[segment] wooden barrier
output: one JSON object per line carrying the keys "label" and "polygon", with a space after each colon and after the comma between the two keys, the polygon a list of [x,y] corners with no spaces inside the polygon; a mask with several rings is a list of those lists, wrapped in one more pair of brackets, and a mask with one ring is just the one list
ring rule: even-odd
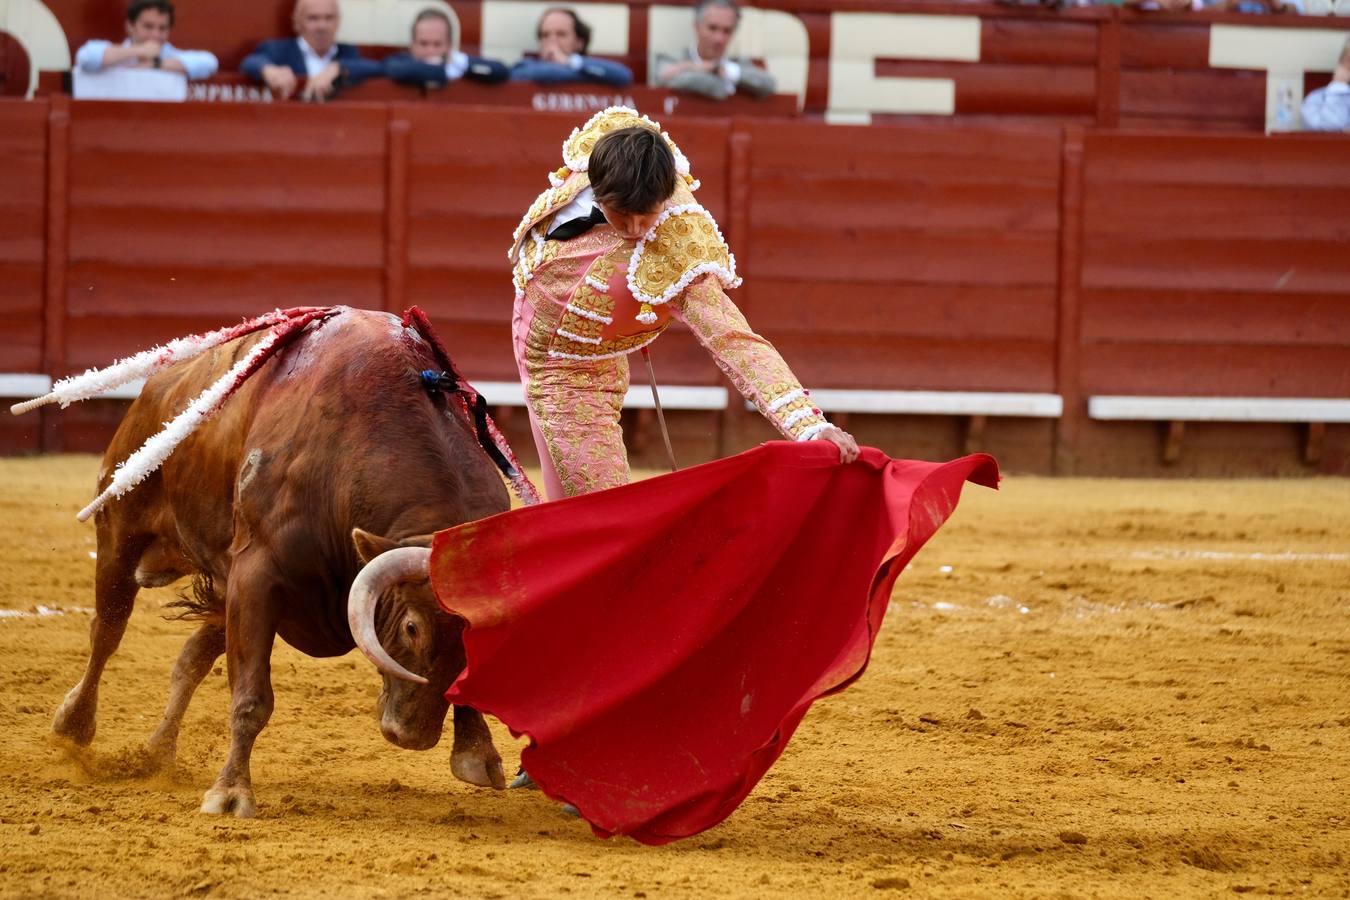
{"label": "wooden barrier", "polygon": [[[673,130],[703,183],[700,198],[723,224],[747,283],[735,295],[757,329],[776,343],[807,384],[830,393],[839,409],[917,414],[942,409],[973,417],[1015,414],[1001,429],[1017,428],[1027,468],[1113,472],[1123,452],[1144,472],[1159,459],[1156,425],[1088,416],[1089,397],[1133,396],[1346,399],[1350,394],[1350,263],[1346,259],[1345,137],[1153,134],[1051,129],[840,127],[810,121],[705,118],[684,120]],[[469,378],[507,384],[516,378],[508,340],[511,295],[505,251],[521,211],[543,189],[574,116],[416,103],[329,106],[79,103],[55,98],[37,102],[1,101],[0,234],[0,374],[62,376],[168,339],[279,306],[338,303],[397,310],[416,303],[429,311]],[[35,419],[6,420],[0,443],[7,451],[97,446],[116,413],[95,407]],[[1258,434],[1246,462],[1259,469],[1277,445],[1306,458],[1306,436],[1274,439],[1295,426],[1211,424],[1187,433],[1202,458],[1210,432],[1229,449]],[[725,388],[721,375],[688,335],[675,332],[657,344],[658,373],[665,384]],[[1317,430],[1317,471],[1350,473],[1350,429],[1334,421]],[[726,450],[758,438],[739,402],[730,402]],[[991,393],[1034,399],[1024,415],[990,400],[982,412],[968,405]],[[960,404],[913,405],[914,392],[960,393]]]}

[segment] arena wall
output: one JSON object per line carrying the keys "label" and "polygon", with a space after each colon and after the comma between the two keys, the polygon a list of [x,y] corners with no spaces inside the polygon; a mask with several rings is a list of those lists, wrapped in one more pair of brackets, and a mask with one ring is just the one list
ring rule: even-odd
{"label": "arena wall", "polygon": [[[820,389],[1053,394],[1064,400],[1060,417],[851,415],[846,421],[862,438],[898,452],[940,456],[980,445],[999,453],[1012,469],[1088,473],[1350,473],[1350,425],[1317,423],[1192,424],[1167,461],[1169,422],[1095,421],[1086,409],[1093,395],[1350,398],[1350,265],[1340,251],[1347,236],[1343,138],[939,125],[837,126],[813,120],[692,116],[669,122],[705,185],[699,195],[724,225],[747,283],[736,296],[756,327],[777,343],[808,385]],[[399,310],[416,303],[430,311],[467,375],[479,381],[511,380],[506,237],[555,164],[559,142],[580,115],[390,102],[327,105],[78,103],[54,98],[0,103],[4,239],[0,243],[0,342],[4,372],[68,375],[160,341],[278,306],[335,303]],[[121,409],[109,402],[6,421],[0,435],[5,450],[100,449]],[[773,435],[736,400],[724,411],[674,414],[686,462],[734,450]],[[674,332],[656,348],[659,375],[665,384],[718,385],[721,376],[688,336]],[[636,438],[648,424],[635,413]]]}

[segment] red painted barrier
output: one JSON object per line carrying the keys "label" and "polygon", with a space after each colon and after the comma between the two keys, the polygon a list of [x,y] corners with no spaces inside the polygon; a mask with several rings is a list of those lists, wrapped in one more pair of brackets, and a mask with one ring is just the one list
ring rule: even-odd
{"label": "red painted barrier", "polygon": [[[736,294],[756,327],[776,342],[807,384],[824,388],[1048,392],[1065,398],[1065,416],[1023,438],[1038,447],[1029,466],[1107,470],[1118,425],[1086,419],[1086,397],[1095,394],[1350,397],[1350,263],[1341,251],[1348,237],[1344,137],[1148,134],[1050,129],[843,127],[802,120],[690,119],[671,127],[704,184],[699,196],[724,225],[747,283]],[[64,375],[171,338],[279,306],[339,303],[396,310],[415,303],[430,311],[467,374],[482,381],[514,379],[508,334],[511,292],[505,255],[511,229],[558,163],[559,143],[578,117],[419,103],[328,106],[76,103],[59,98],[39,102],[0,101],[0,274],[0,371]],[[45,440],[33,423],[0,428],[0,443],[9,450],[91,445],[106,423],[95,413],[65,413]],[[721,376],[691,339],[676,332],[660,342],[659,372],[666,383],[717,384]],[[1344,427],[1329,427],[1323,471],[1350,471]]]}

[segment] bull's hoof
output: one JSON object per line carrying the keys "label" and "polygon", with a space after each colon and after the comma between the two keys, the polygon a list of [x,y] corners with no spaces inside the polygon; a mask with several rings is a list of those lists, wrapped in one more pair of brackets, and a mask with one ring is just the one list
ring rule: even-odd
{"label": "bull's hoof", "polygon": [[500,757],[494,752],[489,756],[468,752],[452,753],[451,762],[451,771],[456,778],[467,783],[483,787],[489,787],[499,790],[505,790],[506,782]]}
{"label": "bull's hoof", "polygon": [[256,802],[251,788],[239,785],[229,786],[221,786],[217,785],[206,792],[200,809],[202,813],[216,815],[232,813],[239,818],[256,818]]}
{"label": "bull's hoof", "polygon": [[81,684],[77,684],[66,696],[54,717],[52,725],[53,736],[79,747],[86,747],[92,742],[96,729],[96,721],[91,704],[80,694]]}

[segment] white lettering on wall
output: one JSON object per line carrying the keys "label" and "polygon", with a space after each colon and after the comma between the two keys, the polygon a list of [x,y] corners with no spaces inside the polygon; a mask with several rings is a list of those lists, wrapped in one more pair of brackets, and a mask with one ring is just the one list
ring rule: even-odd
{"label": "white lettering on wall", "polygon": [[1209,63],[1211,67],[1265,70],[1267,76],[1266,131],[1298,129],[1301,124],[1300,111],[1305,71],[1332,72],[1347,38],[1347,32],[1327,29],[1293,29],[1273,27],[1213,25],[1210,32]]}
{"label": "white lettering on wall", "polygon": [[61,23],[41,0],[0,0],[0,31],[9,33],[23,46],[29,59],[29,80],[25,96],[31,98],[36,89],[39,70],[69,70],[72,64],[68,40]]}
{"label": "white lettering on wall", "polygon": [[826,120],[842,124],[869,124],[872,112],[950,114],[955,112],[955,84],[949,79],[877,77],[876,59],[895,58],[976,62],[980,56],[981,19],[973,16],[951,16],[837,12],[832,15],[832,33],[829,72],[829,97]]}

